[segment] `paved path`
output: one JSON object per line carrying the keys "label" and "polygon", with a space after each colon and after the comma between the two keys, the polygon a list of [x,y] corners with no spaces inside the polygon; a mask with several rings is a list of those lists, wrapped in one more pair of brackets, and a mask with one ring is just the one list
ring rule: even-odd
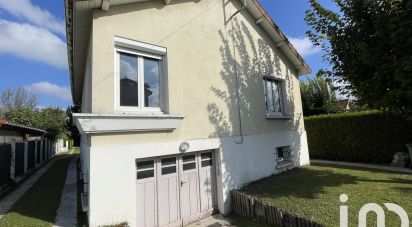
{"label": "paved path", "polygon": [[27,179],[13,191],[2,199],[0,201],[0,219],[5,215],[8,210],[12,207],[14,203],[24,195],[34,184],[50,167],[57,159],[58,158],[55,158],[49,161],[49,162],[39,169],[32,175]]}
{"label": "paved path", "polygon": [[412,174],[412,169],[397,167],[392,166],[388,166],[372,164],[353,163],[349,162],[333,161],[323,160],[311,159],[310,161],[311,163],[328,164],[332,164],[346,166],[359,167],[373,169],[383,170],[395,172],[407,173]]}
{"label": "paved path", "polygon": [[224,226],[237,227],[231,224],[228,219],[224,217],[220,214],[216,214],[197,221],[193,223],[186,225],[186,227],[219,227]]}
{"label": "paved path", "polygon": [[54,227],[72,227],[77,225],[77,187],[76,164],[76,160],[77,159],[73,158],[68,168],[65,184],[62,194],[61,200],[56,216],[55,223]]}

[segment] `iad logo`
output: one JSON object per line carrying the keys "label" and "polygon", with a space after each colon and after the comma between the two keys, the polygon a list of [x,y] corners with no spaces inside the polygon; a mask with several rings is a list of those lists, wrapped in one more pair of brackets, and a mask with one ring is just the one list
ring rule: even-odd
{"label": "iad logo", "polygon": [[[385,212],[381,206],[375,203],[368,203],[361,208],[359,212],[358,225],[360,227],[366,227],[366,219],[368,212],[372,212],[376,213],[377,219],[377,227],[385,227]],[[390,211],[396,213],[400,217],[401,223],[401,227],[409,227],[409,219],[407,214],[405,210],[401,207],[396,204],[392,203],[384,203],[385,207]],[[348,206],[342,205],[340,207],[340,227],[348,227],[348,219],[349,221],[348,212]],[[345,194],[341,194],[339,198],[342,203],[346,203],[348,200],[348,196]]]}

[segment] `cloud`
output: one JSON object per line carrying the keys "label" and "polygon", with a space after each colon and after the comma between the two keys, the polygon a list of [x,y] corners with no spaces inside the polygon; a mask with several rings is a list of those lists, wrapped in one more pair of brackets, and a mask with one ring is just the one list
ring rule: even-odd
{"label": "cloud", "polygon": [[44,62],[59,68],[68,68],[66,44],[57,36],[46,29],[28,24],[23,24],[0,19],[0,53],[6,53],[15,55],[24,58]]}
{"label": "cloud", "polygon": [[39,95],[47,95],[52,96],[58,98],[62,100],[69,101],[71,100],[71,92],[69,87],[61,86],[49,82],[45,82],[43,81],[26,86],[27,89],[32,92]]}
{"label": "cloud", "polygon": [[31,0],[0,0],[0,8],[19,18],[22,18],[33,24],[47,29],[53,32],[64,35],[65,33],[65,27],[64,20],[57,18],[48,11],[41,8],[37,6],[32,4]]}
{"label": "cloud", "polygon": [[312,44],[308,37],[298,38],[294,38],[290,37],[289,40],[299,53],[300,54],[303,56],[307,56],[319,53],[321,50],[321,48]]}

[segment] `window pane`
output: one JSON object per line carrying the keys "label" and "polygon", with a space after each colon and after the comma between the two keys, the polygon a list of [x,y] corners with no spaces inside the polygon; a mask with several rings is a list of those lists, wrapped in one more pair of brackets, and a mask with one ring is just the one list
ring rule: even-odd
{"label": "window pane", "polygon": [[204,159],[211,159],[212,157],[212,153],[210,152],[206,153],[202,153],[201,155],[201,159],[203,160]]}
{"label": "window pane", "polygon": [[148,160],[150,161],[142,161],[136,162],[137,168],[138,170],[150,168],[154,168],[154,161],[152,160]]}
{"label": "window pane", "polygon": [[170,174],[175,173],[176,173],[176,166],[172,166],[168,167],[163,167],[161,171],[162,175]]}
{"label": "window pane", "polygon": [[159,102],[160,98],[159,90],[160,92],[160,81],[159,83],[160,73],[159,60],[147,58],[144,58],[144,89],[145,97],[144,101],[145,103],[145,107],[158,107],[160,106]]}
{"label": "window pane", "polygon": [[271,81],[265,80],[266,97],[266,105],[268,112],[272,112],[274,111],[273,106],[273,101],[272,90]]}
{"label": "window pane", "polygon": [[281,106],[281,95],[280,82],[278,81],[274,81],[272,82],[272,86],[273,104],[273,112],[280,112],[282,111]]}
{"label": "window pane", "polygon": [[154,177],[154,170],[152,169],[153,170],[138,171],[137,174],[137,179],[142,179],[147,178]]}
{"label": "window pane", "polygon": [[172,158],[166,158],[161,160],[161,162],[162,166],[176,164],[176,158],[174,157],[170,157]]}
{"label": "window pane", "polygon": [[184,171],[194,169],[196,168],[196,163],[194,162],[190,163],[187,163],[183,164],[183,169]]}
{"label": "window pane", "polygon": [[195,155],[194,154],[192,155],[187,155],[183,156],[183,162],[185,163],[195,161]]}
{"label": "window pane", "polygon": [[201,165],[202,167],[211,166],[213,165],[213,163],[212,159],[208,160],[203,160],[201,163]]}
{"label": "window pane", "polygon": [[137,62],[137,56],[123,53],[119,53],[120,55],[120,66],[119,70],[120,76],[120,106],[138,106],[138,77],[137,73],[138,69]]}

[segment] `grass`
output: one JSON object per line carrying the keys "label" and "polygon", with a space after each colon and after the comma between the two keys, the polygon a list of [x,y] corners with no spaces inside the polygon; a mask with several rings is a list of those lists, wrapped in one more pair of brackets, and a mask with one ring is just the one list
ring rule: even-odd
{"label": "grass", "polygon": [[12,207],[0,221],[0,226],[34,226],[38,227],[47,226],[52,226],[54,222],[57,210],[60,203],[61,194],[63,190],[68,166],[73,157],[68,155],[58,155],[62,158],[55,161],[49,169],[40,178]]}
{"label": "grass", "polygon": [[[349,200],[345,203],[349,208],[349,226],[357,226],[358,214],[361,207],[368,203],[376,203],[383,206],[383,203],[394,203],[399,205],[410,215],[412,211],[412,175],[351,167],[346,167],[330,165],[318,165],[318,164],[287,172],[276,176],[272,176],[251,184],[241,190],[258,198],[269,204],[272,204],[283,210],[328,226],[339,226],[339,207],[344,204],[340,202],[339,197],[343,193],[349,195]],[[400,221],[398,216],[384,208],[386,215],[386,226],[400,226]],[[375,220],[377,216],[371,215],[368,215],[368,226],[376,226]]]}

